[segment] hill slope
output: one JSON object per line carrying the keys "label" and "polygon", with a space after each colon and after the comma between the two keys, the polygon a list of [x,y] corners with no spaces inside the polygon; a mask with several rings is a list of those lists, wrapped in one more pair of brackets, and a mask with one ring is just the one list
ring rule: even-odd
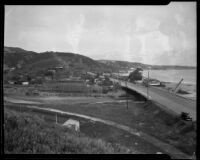
{"label": "hill slope", "polygon": [[46,52],[38,53],[31,51],[27,51],[20,48],[10,47],[4,47],[4,66],[9,67],[14,67],[20,69],[21,71],[28,72],[38,72],[38,71],[54,67],[58,67],[59,66],[71,71],[75,70],[82,71],[106,72],[110,72],[114,70],[115,70],[114,67],[106,65],[100,62],[94,60],[88,57],[77,54],[66,52]]}
{"label": "hill slope", "polygon": [[106,142],[99,139],[93,139],[86,136],[80,133],[77,133],[68,129],[52,123],[47,123],[43,118],[36,115],[33,115],[29,113],[21,113],[7,109],[4,110],[5,132],[4,136],[5,141],[4,145],[5,153],[18,154],[25,154],[29,153],[34,154],[67,154],[97,154],[126,153],[130,153],[129,149],[123,146],[115,148],[110,144]]}

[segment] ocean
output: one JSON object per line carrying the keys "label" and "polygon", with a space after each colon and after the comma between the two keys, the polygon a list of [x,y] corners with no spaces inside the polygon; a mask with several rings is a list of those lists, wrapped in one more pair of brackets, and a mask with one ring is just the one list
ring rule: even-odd
{"label": "ocean", "polygon": [[[177,83],[183,78],[182,84],[183,83],[188,84],[192,84],[196,85],[196,69],[190,69],[186,70],[149,70],[149,76],[150,78],[154,78],[160,80],[160,81],[169,82]],[[148,75],[148,70],[144,70],[143,72],[143,76],[147,77]]]}

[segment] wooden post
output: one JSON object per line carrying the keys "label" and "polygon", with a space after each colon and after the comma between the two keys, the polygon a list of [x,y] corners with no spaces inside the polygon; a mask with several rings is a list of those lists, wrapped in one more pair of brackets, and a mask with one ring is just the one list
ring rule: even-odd
{"label": "wooden post", "polygon": [[56,114],[56,125],[57,123],[57,112]]}
{"label": "wooden post", "polygon": [[128,99],[127,86],[127,80],[126,83],[126,99],[127,111],[128,109]]}
{"label": "wooden post", "polygon": [[175,94],[179,89],[182,81],[183,81],[183,77],[179,82],[175,88],[173,93]]}
{"label": "wooden post", "polygon": [[147,88],[147,101],[149,99],[149,95],[148,91],[149,87],[149,69],[148,71],[148,75]]}

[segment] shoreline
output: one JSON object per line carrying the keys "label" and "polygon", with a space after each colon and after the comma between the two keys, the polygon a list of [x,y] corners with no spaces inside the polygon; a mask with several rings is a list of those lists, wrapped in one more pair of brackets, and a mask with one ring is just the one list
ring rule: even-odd
{"label": "shoreline", "polygon": [[[179,90],[180,91],[175,94],[178,95],[182,97],[194,100],[196,100],[196,84],[188,83],[181,83],[181,85]],[[173,92],[176,87],[176,85],[179,83],[171,82],[167,82],[159,81],[165,85],[166,86],[161,87],[161,88],[170,92]]]}

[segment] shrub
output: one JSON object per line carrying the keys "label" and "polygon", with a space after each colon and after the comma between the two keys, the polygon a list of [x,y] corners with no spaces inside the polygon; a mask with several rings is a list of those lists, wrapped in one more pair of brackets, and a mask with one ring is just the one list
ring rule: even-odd
{"label": "shrub", "polygon": [[4,137],[5,141],[4,145],[5,153],[18,153],[16,154],[25,153],[49,154],[52,153],[82,153],[86,154],[91,153],[126,153],[128,149],[121,147],[120,149],[116,150],[109,144],[101,140],[93,139],[87,137],[80,133],[77,133],[58,125],[54,124],[50,124],[44,121],[41,117],[32,115],[27,113],[20,113],[6,109],[5,110],[5,130]]}

